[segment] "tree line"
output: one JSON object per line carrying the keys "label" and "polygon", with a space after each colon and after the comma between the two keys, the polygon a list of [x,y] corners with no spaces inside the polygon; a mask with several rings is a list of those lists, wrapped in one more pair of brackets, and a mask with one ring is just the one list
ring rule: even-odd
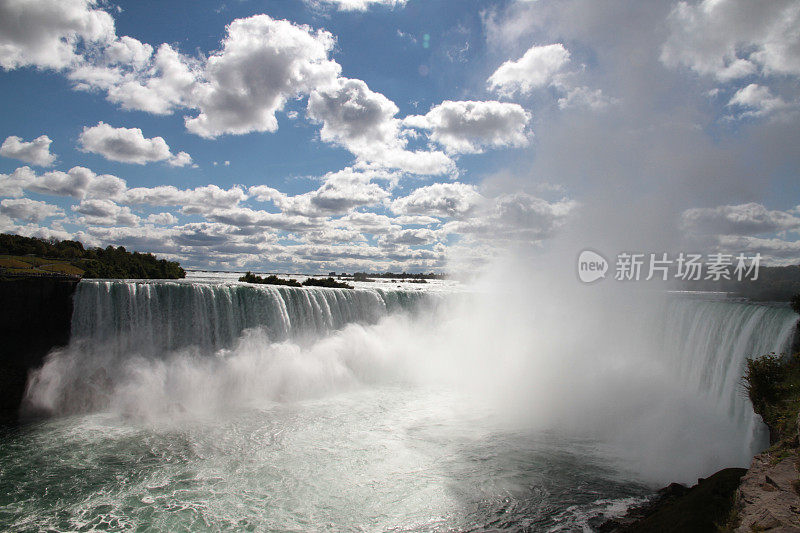
{"label": "tree line", "polygon": [[255,275],[248,271],[245,275],[239,278],[239,282],[244,282],[256,284],[281,285],[294,287],[313,286],[320,287],[353,289],[353,286],[343,282],[338,282],[331,277],[325,278],[316,278],[310,277],[301,283],[292,278],[288,279],[280,278],[275,275],[269,275],[266,277]]}
{"label": "tree line", "polygon": [[0,234],[0,255],[25,256],[31,255],[42,258],[63,260],[84,271],[83,277],[118,279],[128,278],[145,279],[176,279],[185,277],[185,271],[178,262],[159,259],[150,253],[128,252],[123,246],[100,248],[85,248],[81,242],[72,240],[45,239],[8,234]]}
{"label": "tree line", "polygon": [[[399,273],[388,272],[380,273],[356,272],[351,276],[346,273],[340,274],[340,277],[352,277],[354,281],[362,281],[370,279],[414,279],[418,280],[435,279],[445,279],[448,275],[431,272],[429,273],[409,273],[405,272]],[[335,276],[336,272],[332,272],[328,275]]]}

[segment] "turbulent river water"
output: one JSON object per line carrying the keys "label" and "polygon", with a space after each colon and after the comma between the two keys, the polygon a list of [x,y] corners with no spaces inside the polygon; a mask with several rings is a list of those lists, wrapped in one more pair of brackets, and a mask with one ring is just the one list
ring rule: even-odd
{"label": "turbulent river water", "polygon": [[[560,317],[503,316],[505,301],[492,301],[486,313],[483,298],[442,284],[361,284],[355,290],[250,286],[225,279],[195,279],[180,282],[82,281],[75,295],[71,346],[53,353],[29,381],[23,412],[39,416],[34,422],[0,431],[0,528],[18,531],[62,530],[267,531],[383,531],[586,530],[648,496],[657,485],[673,480],[686,481],[725,466],[743,465],[764,443],[764,432],[740,388],[741,367],[747,355],[786,351],[796,319],[787,308],[672,295],[637,315],[637,331],[647,331],[633,348],[602,339],[614,348],[587,359],[568,339],[570,331],[595,331],[589,323],[566,323]],[[549,348],[561,344],[562,356]]]}

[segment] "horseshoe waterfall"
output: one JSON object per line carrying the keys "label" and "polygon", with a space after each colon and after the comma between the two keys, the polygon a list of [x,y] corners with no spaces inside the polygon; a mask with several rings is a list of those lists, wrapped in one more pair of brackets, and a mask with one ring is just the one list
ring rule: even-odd
{"label": "horseshoe waterfall", "polygon": [[726,466],[743,466],[766,445],[765,428],[753,411],[740,383],[746,357],[790,350],[797,317],[786,307],[676,294],[598,307],[557,302],[538,294],[488,294],[443,284],[358,283],[355,289],[253,286],[226,279],[181,281],[82,281],[74,294],[70,344],[52,351],[29,379],[21,411],[31,422],[2,430],[0,448],[0,520],[16,530],[120,530],[144,525],[159,530],[331,530],[386,531],[516,530],[557,531],[592,530],[601,520],[647,498],[657,487],[674,480],[690,482]]}

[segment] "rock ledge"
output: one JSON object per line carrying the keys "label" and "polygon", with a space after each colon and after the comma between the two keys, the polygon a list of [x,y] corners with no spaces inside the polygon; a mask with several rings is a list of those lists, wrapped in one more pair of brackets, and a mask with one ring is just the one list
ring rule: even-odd
{"label": "rock ledge", "polygon": [[753,531],[788,532],[800,532],[800,477],[797,466],[798,457],[794,454],[773,464],[772,458],[767,452],[755,456],[748,471],[742,478],[736,497],[736,509],[738,521],[737,533],[749,533]]}

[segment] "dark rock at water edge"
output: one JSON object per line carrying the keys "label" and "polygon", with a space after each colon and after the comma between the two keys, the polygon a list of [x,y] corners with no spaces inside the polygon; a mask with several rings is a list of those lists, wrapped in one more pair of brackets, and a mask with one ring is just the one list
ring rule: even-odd
{"label": "dark rock at water edge", "polygon": [[0,421],[7,423],[16,421],[21,401],[23,397],[29,371],[40,366],[48,352],[55,347],[65,345],[69,342],[73,304],[71,299],[79,280],[41,277],[0,280]]}
{"label": "dark rock at water edge", "polygon": [[625,516],[609,520],[599,526],[596,530],[603,533],[685,532],[715,532],[725,526],[733,507],[735,495],[741,478],[748,470],[743,468],[726,468],[705,479],[699,479],[697,484],[690,488],[674,483],[660,490],[650,502],[630,510]]}

